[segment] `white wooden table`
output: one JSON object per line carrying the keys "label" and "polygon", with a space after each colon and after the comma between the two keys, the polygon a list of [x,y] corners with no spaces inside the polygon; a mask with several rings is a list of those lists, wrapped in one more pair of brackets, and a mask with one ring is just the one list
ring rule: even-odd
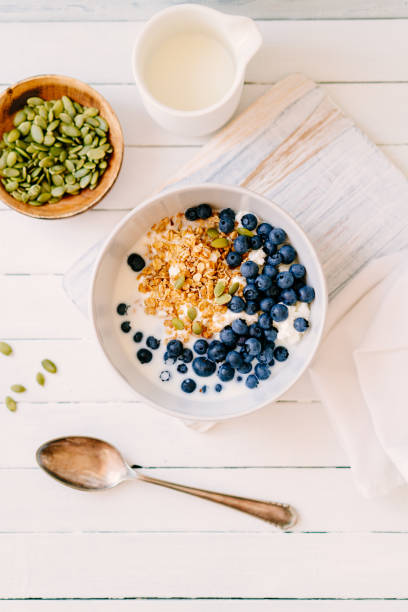
{"label": "white wooden table", "polygon": [[[198,434],[138,402],[131,390],[110,371],[93,340],[88,322],[68,300],[62,289],[62,275],[77,258],[193,154],[205,139],[188,140],[164,132],[146,116],[132,79],[130,53],[143,19],[170,2],[83,0],[73,3],[26,0],[0,3],[0,83],[5,85],[32,74],[54,72],[71,75],[92,83],[113,105],[123,126],[126,146],[124,166],[115,188],[96,209],[70,220],[54,222],[34,221],[0,206],[0,337],[14,345],[14,358],[0,358],[0,397],[5,396],[10,383],[21,382],[30,386],[16,413],[0,410],[0,611],[105,612],[215,612],[406,611],[408,606],[408,492],[402,490],[388,498],[366,501],[355,491],[347,460],[306,377],[277,403],[251,416],[220,425],[208,434]],[[334,98],[403,170],[408,171],[408,9],[404,0],[376,1],[317,0],[292,2],[260,0],[231,3],[219,1],[210,5],[258,18],[265,46],[249,67],[241,109],[283,75],[299,70],[325,85]],[[40,472],[33,456],[38,445],[49,438],[73,433],[94,435],[116,442],[130,461],[146,464],[154,475],[237,494],[291,501],[301,512],[302,520],[294,533],[282,534],[256,519],[186,496],[142,484],[125,486],[104,494],[84,494],[63,488]],[[32,382],[41,359],[49,356],[61,368],[58,376],[48,378],[44,390]]]}

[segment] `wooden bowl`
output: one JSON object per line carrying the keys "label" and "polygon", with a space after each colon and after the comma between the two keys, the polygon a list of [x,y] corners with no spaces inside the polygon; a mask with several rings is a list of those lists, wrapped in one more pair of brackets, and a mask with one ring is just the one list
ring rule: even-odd
{"label": "wooden bowl", "polygon": [[23,80],[8,88],[0,95],[0,137],[6,132],[13,128],[13,115],[25,105],[27,98],[37,96],[47,100],[60,98],[65,95],[84,106],[97,108],[104,119],[109,123],[109,139],[113,148],[107,167],[95,190],[84,189],[77,195],[65,196],[58,202],[37,207],[18,201],[8,193],[0,181],[0,199],[13,209],[21,213],[32,217],[46,219],[53,219],[70,217],[85,211],[94,206],[103,198],[113,185],[121,168],[124,147],[122,130],[116,115],[107,101],[96,91],[88,85],[76,79],[58,75],[41,75]]}

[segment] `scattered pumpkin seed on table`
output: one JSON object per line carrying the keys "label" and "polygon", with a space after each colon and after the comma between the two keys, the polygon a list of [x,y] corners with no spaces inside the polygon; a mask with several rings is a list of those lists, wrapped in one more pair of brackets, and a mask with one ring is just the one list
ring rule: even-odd
{"label": "scattered pumpkin seed on table", "polygon": [[8,132],[3,133],[0,143],[0,177],[5,188],[16,200],[35,206],[39,206],[60,201],[66,195],[76,195],[84,188],[95,189],[107,167],[109,157],[113,150],[109,140],[109,126],[105,119],[99,116],[98,108],[84,107],[64,96],[58,100],[44,100],[38,97],[28,98],[25,106],[16,112],[13,120],[14,128]]}
{"label": "scattered pumpkin seed on table", "polygon": [[12,353],[12,348],[8,343],[4,342],[0,342],[0,351],[3,355],[8,356]]}
{"label": "scattered pumpkin seed on table", "polygon": [[12,384],[10,388],[13,392],[18,393],[22,393],[26,391],[26,389],[23,385],[17,384]]}
{"label": "scattered pumpkin seed on table", "polygon": [[16,411],[17,407],[17,404],[14,399],[9,396],[6,396],[5,401],[6,406],[9,410],[13,412]]}
{"label": "scattered pumpkin seed on table", "polygon": [[44,359],[41,363],[44,369],[50,373],[56,373],[57,371],[57,367],[52,361],[48,359]]}
{"label": "scattered pumpkin seed on table", "polygon": [[44,386],[45,382],[45,378],[44,375],[40,372],[38,372],[36,376],[36,381],[39,385]]}

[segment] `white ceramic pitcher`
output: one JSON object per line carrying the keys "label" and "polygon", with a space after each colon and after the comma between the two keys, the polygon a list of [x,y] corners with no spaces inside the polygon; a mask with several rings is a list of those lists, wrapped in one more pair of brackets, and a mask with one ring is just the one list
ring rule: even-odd
{"label": "white ceramic pitcher", "polygon": [[[135,45],[133,57],[133,65],[134,75],[144,104],[151,117],[165,129],[186,136],[199,136],[213,132],[228,121],[236,109],[242,92],[246,67],[249,61],[258,50],[262,42],[261,34],[252,19],[242,16],[229,15],[207,7],[195,4],[183,4],[168,8],[154,15],[145,25]],[[153,51],[166,40],[177,33],[200,32],[218,41],[232,56],[234,71],[231,85],[219,100],[212,104],[196,110],[181,110],[165,105],[153,96],[146,83],[146,64]]]}

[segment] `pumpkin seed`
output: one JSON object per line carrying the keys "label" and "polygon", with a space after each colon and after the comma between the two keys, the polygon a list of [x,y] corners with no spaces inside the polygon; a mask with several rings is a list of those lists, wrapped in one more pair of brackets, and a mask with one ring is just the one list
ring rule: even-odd
{"label": "pumpkin seed", "polygon": [[12,347],[7,343],[3,341],[1,341],[0,344],[0,351],[3,355],[8,356],[13,352],[12,349]]}
{"label": "pumpkin seed", "polygon": [[17,156],[14,150],[7,154],[7,166],[11,167],[12,166],[17,162]]}
{"label": "pumpkin seed", "polygon": [[236,231],[237,231],[238,234],[243,235],[250,237],[254,236],[254,232],[242,227],[238,227]]}
{"label": "pumpkin seed", "polygon": [[48,359],[44,359],[41,363],[44,369],[50,373],[55,373],[57,372],[57,368],[55,364],[50,360]]}
{"label": "pumpkin seed", "polygon": [[227,304],[230,300],[231,302],[232,297],[229,293],[225,293],[215,298],[215,302],[219,305],[222,305]]}
{"label": "pumpkin seed", "polygon": [[17,384],[12,384],[10,388],[13,392],[18,393],[22,393],[26,391],[26,389],[23,385]]}
{"label": "pumpkin seed", "polygon": [[80,185],[81,189],[85,189],[89,184],[91,180],[91,174],[89,174],[81,178],[80,183]]}
{"label": "pumpkin seed", "polygon": [[14,117],[13,122],[14,126],[17,127],[26,120],[26,114],[24,110],[22,109],[23,110],[19,110]]}
{"label": "pumpkin seed", "polygon": [[224,237],[220,237],[222,238],[217,238],[211,242],[211,246],[215,248],[224,248],[228,246],[229,245],[229,241]]}
{"label": "pumpkin seed", "polygon": [[183,286],[185,281],[185,277],[184,275],[180,275],[175,279],[174,284],[175,289],[181,289]]}
{"label": "pumpkin seed", "polygon": [[17,407],[17,404],[14,399],[9,396],[6,396],[5,401],[6,406],[9,410],[13,412],[16,411]]}
{"label": "pumpkin seed", "polygon": [[89,159],[94,160],[102,159],[105,156],[106,152],[104,148],[103,149],[104,145],[101,145],[103,146],[94,149],[90,149],[87,154]]}
{"label": "pumpkin seed", "polygon": [[194,321],[192,325],[192,330],[194,334],[199,335],[201,334],[202,330],[202,324],[198,321]]}
{"label": "pumpkin seed", "polygon": [[68,125],[64,124],[61,128],[61,132],[65,135],[73,138],[78,137],[80,136],[80,132],[76,126],[72,125]]}
{"label": "pumpkin seed", "polygon": [[33,107],[40,105],[44,102],[43,101],[40,97],[31,97],[27,99],[27,102],[28,106]]}
{"label": "pumpkin seed", "polygon": [[34,124],[40,127],[44,130],[48,129],[47,128],[47,121],[42,117],[38,115],[37,115],[34,120]]}
{"label": "pumpkin seed", "polygon": [[19,139],[20,135],[20,133],[18,129],[16,127],[9,132],[7,136],[8,140],[9,145]]}
{"label": "pumpkin seed", "polygon": [[221,280],[219,280],[216,284],[214,288],[214,293],[215,297],[217,297],[221,296],[224,292],[226,287],[225,283]]}
{"label": "pumpkin seed", "polygon": [[187,314],[188,318],[193,322],[197,315],[197,311],[196,308],[192,307],[190,307],[189,309],[188,307]]}
{"label": "pumpkin seed", "polygon": [[40,144],[43,142],[44,138],[43,132],[41,127],[35,124],[31,124],[31,131],[30,129],[31,136],[36,143]]}
{"label": "pumpkin seed", "polygon": [[219,235],[219,231],[215,228],[208,228],[207,231],[207,235],[212,239],[214,239],[218,237]]}
{"label": "pumpkin seed", "polygon": [[44,386],[45,382],[45,378],[44,375],[40,372],[39,371],[36,375],[36,381],[39,385]]}
{"label": "pumpkin seed", "polygon": [[230,295],[234,295],[239,288],[239,282],[235,282],[231,284],[228,290],[228,292]]}
{"label": "pumpkin seed", "polygon": [[172,324],[175,329],[180,330],[184,329],[184,325],[183,321],[176,317],[172,319]]}
{"label": "pumpkin seed", "polygon": [[5,167],[2,171],[2,173],[3,175],[9,178],[18,177],[19,175],[20,174],[18,169],[10,168]]}
{"label": "pumpkin seed", "polygon": [[66,111],[70,117],[74,117],[76,115],[76,111],[70,98],[66,96],[62,96],[61,100]]}
{"label": "pumpkin seed", "polygon": [[62,197],[64,194],[65,190],[63,186],[57,186],[53,188],[52,187],[51,192],[52,196],[58,198]]}
{"label": "pumpkin seed", "polygon": [[46,203],[50,199],[51,195],[50,193],[45,192],[43,193],[42,193],[38,196],[37,201],[41,203]]}

